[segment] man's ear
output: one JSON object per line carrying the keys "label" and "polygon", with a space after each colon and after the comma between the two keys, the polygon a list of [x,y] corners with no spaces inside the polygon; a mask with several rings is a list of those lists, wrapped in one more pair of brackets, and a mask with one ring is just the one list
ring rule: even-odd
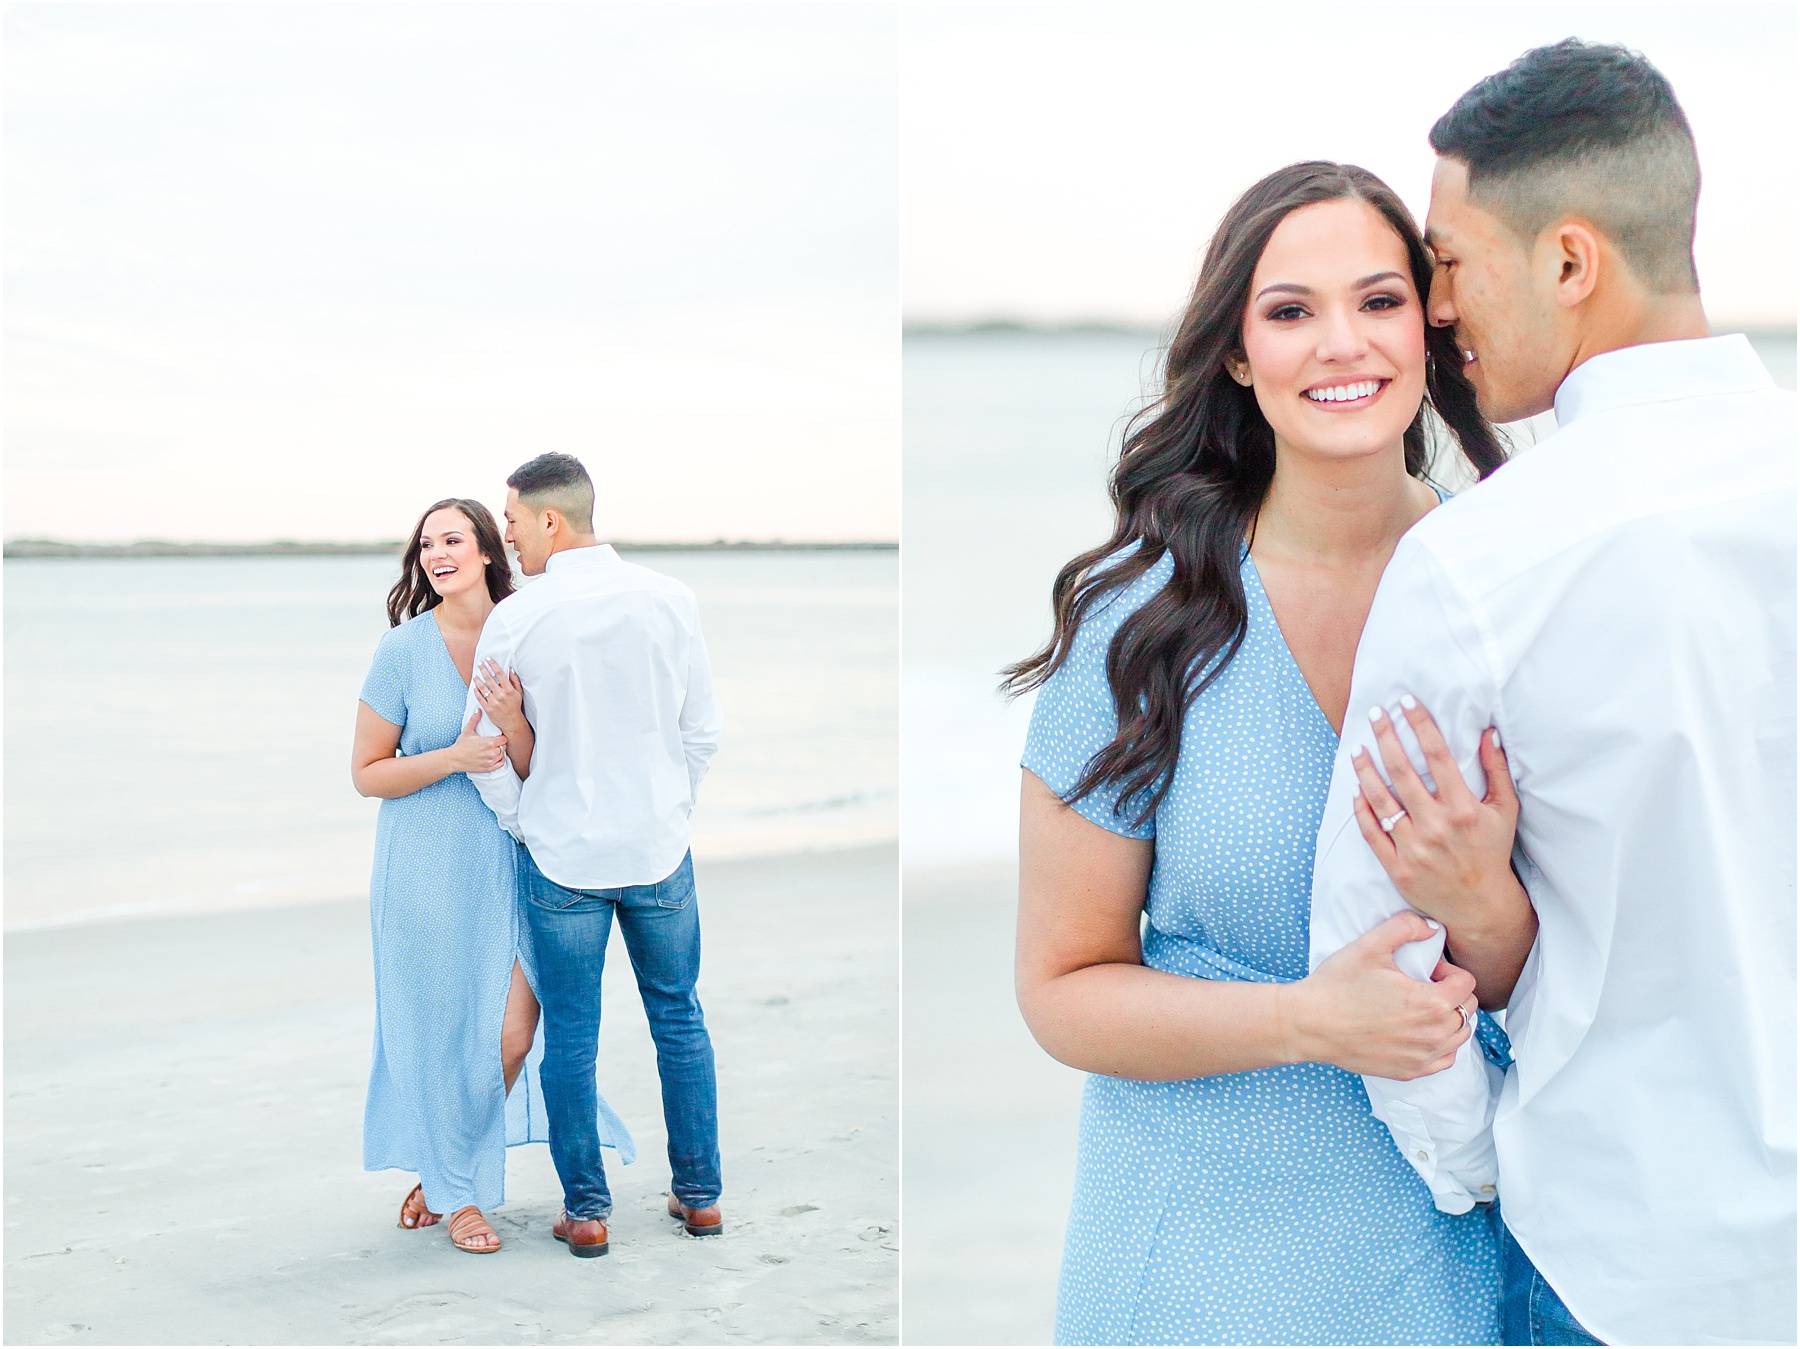
{"label": "man's ear", "polygon": [[552,509],[546,509],[542,512],[543,526],[543,531],[546,536],[553,536],[560,532],[563,522],[559,512]]}
{"label": "man's ear", "polygon": [[1570,219],[1553,226],[1546,234],[1552,259],[1558,269],[1556,292],[1557,303],[1564,308],[1573,308],[1587,300],[1598,283],[1602,249],[1599,234],[1583,220]]}

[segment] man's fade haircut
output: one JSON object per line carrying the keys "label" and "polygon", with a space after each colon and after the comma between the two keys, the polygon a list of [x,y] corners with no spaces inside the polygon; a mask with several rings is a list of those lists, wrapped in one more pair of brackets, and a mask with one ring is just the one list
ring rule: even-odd
{"label": "man's fade haircut", "polygon": [[1592,222],[1619,250],[1634,273],[1656,294],[1693,293],[1700,289],[1692,255],[1700,172],[1691,129],[1667,79],[1640,54],[1619,46],[1569,39],[1527,52],[1465,93],[1432,127],[1428,140],[1436,153],[1467,165],[1469,198],[1493,212],[1528,243],[1560,216],[1575,215]]}
{"label": "man's fade haircut", "polygon": [[595,494],[590,476],[579,460],[568,454],[550,452],[538,456],[516,469],[506,480],[507,486],[515,490],[521,499],[535,508],[550,507],[560,512],[577,533],[588,534],[593,533],[593,509]]}

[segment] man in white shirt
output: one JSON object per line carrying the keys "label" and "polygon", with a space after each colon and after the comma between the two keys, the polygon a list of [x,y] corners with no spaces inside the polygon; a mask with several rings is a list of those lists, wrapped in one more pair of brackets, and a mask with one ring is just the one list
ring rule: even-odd
{"label": "man in white shirt", "polygon": [[[1460,910],[1419,903],[1443,922],[1450,960],[1507,972],[1483,1003],[1504,1004],[1514,1057],[1491,1120],[1504,1234],[1505,1343],[1778,1344],[1795,1340],[1795,397],[1776,389],[1744,337],[1710,338],[1690,252],[1699,175],[1690,129],[1665,79],[1633,52],[1570,41],[1536,50],[1470,90],[1431,131],[1438,156],[1426,233],[1438,263],[1428,310],[1432,323],[1454,325],[1485,415],[1501,423],[1556,409],[1558,432],[1421,521],[1400,544],[1383,579],[1358,650],[1349,717],[1320,834],[1314,886],[1314,962],[1405,903],[1355,821],[1355,755],[1376,751],[1376,734],[1430,709],[1475,799],[1488,791],[1478,752],[1485,731],[1498,728],[1517,788],[1517,885],[1504,877]],[[1478,1063],[1412,1083],[1370,1082],[1371,1099],[1444,1208],[1465,1208],[1482,1178],[1470,1149],[1487,1104]],[[1405,812],[1381,812],[1398,849],[1413,824]],[[1449,1101],[1459,1070],[1469,1097]]]}
{"label": "man in white shirt", "polygon": [[596,1065],[603,963],[615,911],[657,1048],[672,1178],[669,1210],[692,1235],[712,1235],[722,1229],[714,1057],[697,992],[701,936],[687,834],[696,790],[718,743],[721,722],[693,593],[678,581],[621,559],[592,534],[593,486],[583,466],[570,455],[545,454],[520,467],[508,480],[507,537],[525,574],[542,578],[495,606],[480,636],[466,717],[483,711],[482,734],[500,733],[485,707],[495,688],[479,672],[510,670],[520,684],[532,743],[522,751],[518,734],[499,770],[469,776],[501,823],[519,842],[520,885],[534,953],[545,1031],[542,1076],[552,1156],[565,1191],[564,1211],[552,1233],[580,1257],[606,1253],[611,1206],[596,1124]]}

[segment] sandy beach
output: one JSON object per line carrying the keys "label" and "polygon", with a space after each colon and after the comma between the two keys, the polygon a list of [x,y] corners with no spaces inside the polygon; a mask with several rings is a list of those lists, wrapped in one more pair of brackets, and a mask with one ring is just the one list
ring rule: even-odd
{"label": "sandy beach", "polygon": [[720,1238],[688,1239],[663,1212],[667,1173],[653,1050],[617,934],[608,957],[601,1086],[637,1134],[639,1161],[623,1168],[607,1153],[616,1206],[608,1257],[577,1262],[548,1233],[561,1197],[545,1146],[510,1152],[507,1204],[491,1215],[506,1247],[493,1257],[457,1253],[438,1229],[399,1231],[393,1218],[411,1177],[360,1170],[360,1128],[373,1013],[366,902],[360,897],[267,909],[131,919],[10,934],[6,944],[6,1342],[19,1344],[896,1343],[898,1321],[895,848],[884,846],[697,865],[707,953],[701,991],[718,1052],[727,1230]]}
{"label": "sandy beach", "polygon": [[1063,1237],[1072,1186],[1081,1074],[1052,1061],[1033,1041],[1017,1010],[1011,982],[1017,874],[1011,864],[906,870],[904,886],[904,990],[905,1342],[910,1345],[1048,1344]]}

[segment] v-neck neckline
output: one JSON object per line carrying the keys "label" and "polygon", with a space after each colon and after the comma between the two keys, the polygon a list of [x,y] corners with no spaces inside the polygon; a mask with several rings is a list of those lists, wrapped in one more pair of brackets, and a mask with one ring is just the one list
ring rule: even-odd
{"label": "v-neck neckline", "polygon": [[1274,632],[1275,640],[1293,676],[1306,691],[1306,700],[1334,744],[1341,740],[1342,732],[1333,728],[1317,697],[1292,651],[1268,596],[1265,585],[1250,550],[1246,546],[1243,556],[1243,565],[1254,580],[1257,593]]}
{"label": "v-neck neckline", "polygon": [[439,638],[440,648],[457,679],[467,691],[472,684],[473,664],[471,668],[471,680],[464,680],[460,670],[455,664],[453,655],[449,652],[447,640],[438,621],[438,606],[434,606],[428,612],[432,620],[433,626]]}

